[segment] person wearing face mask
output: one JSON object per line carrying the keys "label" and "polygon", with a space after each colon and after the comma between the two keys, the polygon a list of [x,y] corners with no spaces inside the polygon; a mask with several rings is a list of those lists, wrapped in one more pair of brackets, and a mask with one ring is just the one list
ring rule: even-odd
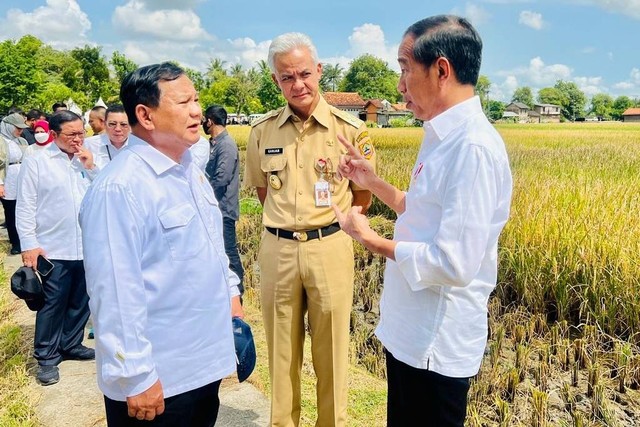
{"label": "person wearing face mask", "polygon": [[26,158],[40,151],[53,141],[53,136],[51,135],[48,122],[43,120],[37,120],[34,124],[34,138],[36,142],[25,149],[24,158]]}
{"label": "person wearing face mask", "polygon": [[6,175],[2,183],[3,191],[2,203],[4,208],[7,230],[11,246],[10,253],[12,255],[20,254],[20,243],[15,221],[16,195],[19,174],[24,152],[28,145],[27,141],[21,137],[22,131],[28,127],[21,115],[17,113],[12,113],[5,117],[0,124],[0,133],[6,144],[7,157],[6,158]]}

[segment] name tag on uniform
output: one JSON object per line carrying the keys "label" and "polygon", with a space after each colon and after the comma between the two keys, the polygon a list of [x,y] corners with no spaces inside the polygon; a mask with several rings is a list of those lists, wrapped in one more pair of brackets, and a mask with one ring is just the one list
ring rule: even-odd
{"label": "name tag on uniform", "polygon": [[265,151],[265,155],[272,155],[283,154],[283,149],[282,147],[279,147],[275,148],[266,148]]}

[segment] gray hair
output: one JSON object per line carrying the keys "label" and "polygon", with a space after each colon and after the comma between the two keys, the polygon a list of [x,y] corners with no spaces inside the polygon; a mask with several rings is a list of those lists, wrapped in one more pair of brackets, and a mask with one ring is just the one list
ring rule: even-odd
{"label": "gray hair", "polygon": [[303,47],[308,49],[311,54],[313,61],[317,64],[320,62],[318,56],[316,48],[310,38],[306,34],[293,32],[291,33],[286,33],[276,37],[272,42],[269,48],[268,59],[269,66],[272,73],[276,73],[275,64],[275,58],[277,55],[287,53],[297,48]]}

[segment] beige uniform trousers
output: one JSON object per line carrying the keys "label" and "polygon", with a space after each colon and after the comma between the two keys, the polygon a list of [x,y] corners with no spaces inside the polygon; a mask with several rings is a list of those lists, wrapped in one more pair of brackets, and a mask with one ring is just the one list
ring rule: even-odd
{"label": "beige uniform trousers", "polygon": [[269,366],[272,389],[271,410],[271,425],[281,427],[298,426],[300,415],[300,378],[305,334],[304,315],[308,312],[311,340],[313,364],[317,379],[316,389],[318,418],[316,423],[318,427],[342,426],[346,425],[347,401],[347,382],[350,315],[352,305],[354,260],[352,239],[341,231],[323,238],[300,242],[277,237],[266,230],[262,238],[258,259],[261,275],[261,302],[269,354]]}

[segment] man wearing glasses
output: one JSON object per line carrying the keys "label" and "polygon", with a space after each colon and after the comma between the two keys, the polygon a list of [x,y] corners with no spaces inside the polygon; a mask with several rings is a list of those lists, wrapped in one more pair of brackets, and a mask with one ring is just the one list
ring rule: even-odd
{"label": "man wearing glasses", "polygon": [[108,107],[105,114],[106,132],[100,135],[93,136],[85,139],[84,146],[93,153],[95,163],[98,170],[102,170],[127,144],[130,131],[129,122],[125,111],[123,105],[113,105]]}
{"label": "man wearing glasses", "polygon": [[86,291],[81,230],[77,219],[81,201],[90,183],[90,177],[95,173],[92,153],[82,146],[85,134],[82,118],[70,110],[64,110],[52,115],[49,124],[55,142],[48,145],[36,155],[27,157],[23,162],[18,181],[16,213],[16,223],[21,244],[23,265],[36,269],[38,256],[47,257],[55,267],[43,280],[44,306],[36,315],[34,346],[34,356],[38,363],[37,379],[43,385],[50,385],[59,381],[58,364],[65,359],[88,360],[94,359],[94,350],[82,345],[84,328],[89,316],[88,296]]}

